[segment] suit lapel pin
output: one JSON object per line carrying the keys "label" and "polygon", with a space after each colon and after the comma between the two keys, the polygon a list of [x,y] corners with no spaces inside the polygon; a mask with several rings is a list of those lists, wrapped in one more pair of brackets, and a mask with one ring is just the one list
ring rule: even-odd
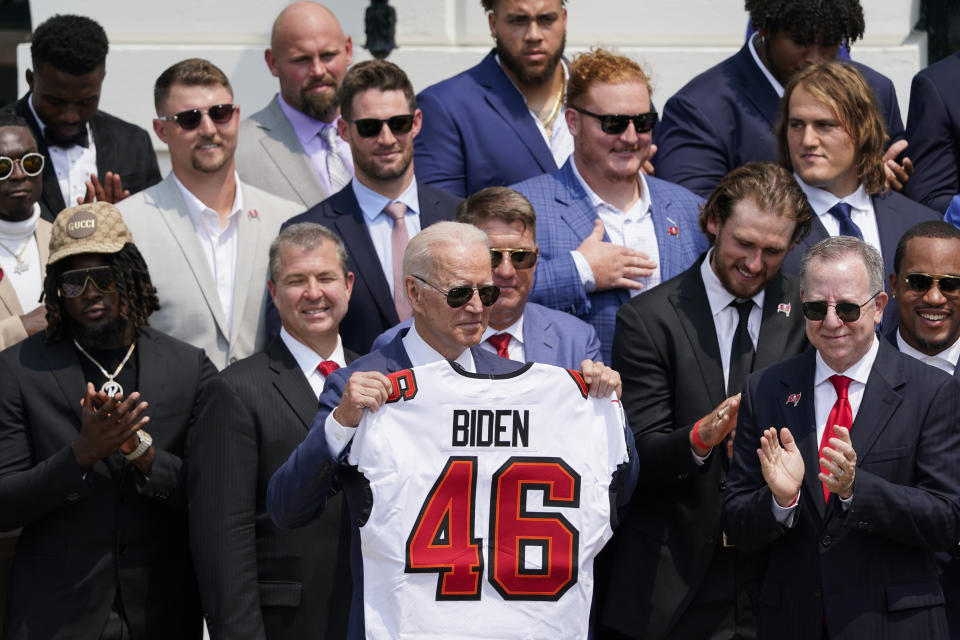
{"label": "suit lapel pin", "polygon": [[676,237],[679,233],[679,227],[675,221],[668,217],[667,220],[670,225],[668,229],[668,235]]}
{"label": "suit lapel pin", "polygon": [[786,400],[785,404],[790,404],[792,403],[795,408],[797,406],[801,398],[801,393],[789,394]]}
{"label": "suit lapel pin", "polygon": [[791,303],[779,303],[777,307],[777,313],[784,313],[786,317],[789,317],[791,312]]}
{"label": "suit lapel pin", "polygon": [[259,215],[258,210],[254,209],[250,209],[252,210],[248,210],[248,217],[251,219],[258,219]]}

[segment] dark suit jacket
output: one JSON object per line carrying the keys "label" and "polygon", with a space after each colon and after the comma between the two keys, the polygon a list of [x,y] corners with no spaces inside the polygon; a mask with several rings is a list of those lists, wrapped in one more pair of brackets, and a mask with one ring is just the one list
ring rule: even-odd
{"label": "dark suit jacket", "polygon": [[536,125],[523,96],[498,65],[492,50],[479,64],[459,74],[427,88],[417,96],[417,104],[423,113],[423,127],[415,142],[415,166],[418,179],[463,198],[487,186],[506,186],[558,169],[550,149]]}
{"label": "dark suit jacket", "polygon": [[[90,123],[95,146],[99,179],[103,184],[107,170],[120,174],[123,187],[133,194],[160,182],[161,178],[157,160],[149,135],[144,129],[98,110]],[[41,133],[39,123],[34,119],[27,102],[31,98],[29,92],[16,103],[14,109],[16,113],[27,120],[38,145],[39,152],[47,158],[43,172],[43,187],[40,201],[43,218],[52,221],[61,210],[76,203],[64,203],[53,164],[49,156],[47,143]]]}
{"label": "dark suit jacket", "polygon": [[[935,552],[952,549],[960,534],[960,387],[952,377],[896,351],[882,339],[850,434],[857,455],[855,487],[848,510],[844,510],[835,494],[825,506],[820,483],[814,401],[815,350],[810,351],[746,378],[723,511],[723,526],[735,544],[751,549],[769,548],[769,562],[760,597],[759,637],[819,640],[825,622],[832,640],[879,638],[912,640],[948,638]],[[789,428],[804,459],[805,470],[795,526],[788,529],[775,521],[772,494],[763,479],[757,454],[761,431],[770,426]],[[789,395],[801,394],[797,403],[787,401]]]}
{"label": "dark suit jacket", "polygon": [[[329,509],[308,526],[295,530],[279,530],[266,514],[266,490],[270,477],[305,437],[317,410],[317,399],[296,361],[279,337],[264,350],[230,366],[210,385],[210,398],[199,418],[199,428],[191,432],[188,483],[191,543],[208,627],[213,638],[247,640],[319,637],[336,638],[344,637],[351,586],[346,554],[349,531],[347,521],[341,521],[341,498],[335,495],[328,504]],[[344,352],[348,364],[356,358],[355,354]]]}
{"label": "dark suit jacket", "polygon": [[[329,497],[338,488],[343,488],[353,524],[351,528],[350,560],[353,585],[348,636],[351,640],[364,639],[363,584],[363,567],[361,555],[359,526],[369,509],[370,492],[364,476],[346,463],[349,445],[338,456],[329,451],[326,441],[324,424],[328,414],[337,406],[349,376],[356,371],[378,371],[385,374],[409,368],[412,364],[402,344],[403,331],[384,347],[356,360],[351,366],[337,370],[328,377],[319,401],[319,409],[307,436],[271,478],[267,492],[267,510],[272,520],[282,528],[299,527],[309,524],[327,507]],[[478,372],[497,374],[510,373],[523,365],[473,347],[471,351]]]}
{"label": "dark suit jacket", "polygon": [[197,418],[206,384],[217,372],[202,351],[147,327],[137,337],[138,389],[150,404],[148,429],[157,451],[148,480],[118,453],[97,463],[85,475],[78,465],[71,446],[81,431],[80,402],[85,384],[77,350],[69,339],[46,346],[43,333],[34,335],[0,354],[0,442],[0,531],[23,526],[15,557],[4,634],[6,640],[41,638],[99,638],[118,589],[133,638],[201,638],[200,603],[188,544],[185,487],[182,477],[182,461],[188,433]]}
{"label": "dark suit jacket", "polygon": [[[913,226],[924,221],[941,220],[942,216],[925,206],[919,204],[893,191],[874,195],[872,199],[879,233],[885,275],[895,272],[893,266],[896,247],[903,233]],[[788,253],[781,268],[788,273],[799,275],[801,262],[804,253],[812,246],[828,236],[826,229],[815,214],[810,233],[798,242],[792,251]],[[898,324],[898,317],[896,301],[892,296],[889,281],[885,278],[884,283],[889,299],[883,315],[881,330],[885,333]]]}
{"label": "dark suit jacket", "polygon": [[[654,159],[658,177],[680,184],[707,198],[721,178],[732,170],[751,161],[777,161],[777,146],[773,130],[779,116],[780,99],[753,59],[746,43],[738,53],[697,76],[667,101],[660,121],[654,131],[654,141],[660,148]],[[904,130],[894,87],[890,79],[862,64],[851,62],[853,66],[862,74],[876,95],[890,142],[903,138]]]}
{"label": "dark suit jacket", "polygon": [[[347,314],[341,324],[340,333],[345,347],[359,354],[368,354],[375,337],[399,321],[387,280],[374,247],[352,185],[348,185],[341,190],[307,211],[288,220],[280,229],[301,222],[318,223],[328,227],[341,237],[348,251],[348,268],[356,275]],[[452,220],[455,209],[461,200],[443,191],[417,182],[421,229],[441,220]],[[280,329],[279,317],[272,303],[268,300],[267,319],[269,337],[277,337]]]}
{"label": "dark suit jacket", "polygon": [[[720,509],[726,478],[726,454],[722,446],[715,449],[701,467],[694,462],[688,438],[692,425],[726,399],[720,349],[700,270],[701,258],[684,273],[629,301],[618,312],[612,366],[621,373],[623,384],[622,402],[635,436],[641,475],[626,519],[610,543],[611,575],[606,598],[600,609],[600,622],[633,638],[663,638],[674,626],[701,585],[721,536]],[[796,277],[780,274],[767,286],[753,371],[801,352],[807,345]],[[782,302],[790,305],[790,314],[777,310]]]}
{"label": "dark suit jacket", "polygon": [[957,79],[960,75],[960,51],[920,71],[912,80],[907,126],[907,138],[910,144],[907,154],[914,162],[915,171],[904,187],[904,194],[934,209],[942,215],[947,209],[952,198],[960,192],[960,94],[957,90]]}

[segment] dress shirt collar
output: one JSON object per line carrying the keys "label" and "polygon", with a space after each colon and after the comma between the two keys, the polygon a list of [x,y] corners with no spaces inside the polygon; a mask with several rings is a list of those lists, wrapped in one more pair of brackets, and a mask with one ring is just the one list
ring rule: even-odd
{"label": "dress shirt collar", "polygon": [[806,195],[811,207],[818,216],[833,215],[828,213],[831,208],[839,202],[844,202],[848,204],[854,209],[864,211],[872,211],[872,201],[863,184],[859,185],[856,191],[845,197],[839,198],[826,190],[808,185],[794,172],[795,180]]}
{"label": "dress shirt collar", "polygon": [[[609,210],[623,213],[627,213],[606,202],[595,192],[591,188],[583,178],[578,169],[575,158],[571,156],[570,161],[572,170],[574,175],[586,193],[593,209],[596,210],[602,206]],[[638,174],[639,192],[638,202],[630,209],[637,212],[640,218],[649,211],[651,204],[650,193],[642,170]]]}
{"label": "dress shirt collar", "polygon": [[284,99],[282,95],[277,93],[278,101],[281,110],[291,125],[296,135],[302,146],[306,148],[309,142],[315,138],[323,129],[329,126],[336,127],[339,116],[329,123],[314,119],[289,105]]}
{"label": "dress shirt collar", "polygon": [[901,352],[925,363],[938,368],[952,375],[955,373],[957,364],[960,359],[960,339],[956,340],[952,345],[932,356],[923,353],[917,350],[907,343],[902,336],[902,332],[898,329],[896,338],[898,347]]}
{"label": "dress shirt collar", "polygon": [[318,364],[326,359],[336,362],[341,368],[346,366],[345,357],[341,339],[338,334],[336,346],[331,354],[327,357],[322,356],[305,344],[293,337],[283,326],[280,332],[280,337],[284,344],[293,356],[305,377],[309,378],[317,369]]}
{"label": "dress shirt collar", "polygon": [[[415,320],[401,341],[413,367],[447,359],[426,343],[418,333],[416,329]],[[471,374],[477,372],[470,349],[464,349],[454,361]]]}
{"label": "dress shirt collar", "polygon": [[523,315],[522,313],[519,319],[504,329],[500,330],[495,329],[488,325],[483,334],[481,342],[486,341],[490,336],[502,333],[507,333],[515,340],[521,344],[523,344]]}
{"label": "dress shirt collar", "polygon": [[845,371],[835,371],[825,363],[819,351],[816,352],[815,359],[816,363],[815,368],[814,387],[823,383],[832,384],[827,379],[833,375],[842,375],[850,378],[854,381],[865,385],[868,379],[879,349],[879,342],[875,334],[874,339],[867,353]]}
{"label": "dress shirt collar", "polygon": [[210,236],[215,238],[228,229],[230,225],[237,221],[239,212],[243,209],[243,203],[240,180],[238,175],[235,171],[234,176],[235,186],[235,195],[231,211],[228,217],[227,225],[221,228],[218,213],[198,199],[177,177],[175,173],[172,173],[173,179],[186,205],[188,214],[196,229],[205,229]]}
{"label": "dress shirt collar", "polygon": [[23,239],[33,235],[36,230],[41,214],[39,203],[34,203],[33,207],[33,211],[30,217],[24,220],[18,221],[8,221],[0,219],[0,236],[11,239]]}
{"label": "dress shirt collar", "polygon": [[[700,267],[701,276],[706,292],[712,315],[715,317],[730,305],[737,297],[727,291],[711,267],[710,263],[714,249],[712,247],[707,253]],[[765,296],[765,288],[759,291],[752,299],[762,312]]]}
{"label": "dress shirt collar", "polygon": [[755,33],[748,41],[748,48],[753,59],[776,93],[779,98],[783,98],[785,91],[783,86],[772,74],[763,63],[758,54],[755,47],[755,41],[760,38],[759,33]]}
{"label": "dress shirt collar", "polygon": [[416,178],[410,184],[396,200],[392,200],[370,189],[354,178],[351,182],[357,200],[367,224],[372,223],[378,216],[383,214],[384,207],[394,201],[401,202],[407,205],[409,213],[419,214],[419,204]]}

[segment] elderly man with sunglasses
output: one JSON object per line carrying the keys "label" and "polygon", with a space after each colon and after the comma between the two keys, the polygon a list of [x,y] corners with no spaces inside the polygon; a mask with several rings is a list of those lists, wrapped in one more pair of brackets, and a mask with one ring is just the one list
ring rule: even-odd
{"label": "elderly man with sunglasses", "polygon": [[746,378],[723,510],[723,525],[731,540],[744,549],[767,553],[767,571],[758,597],[758,637],[818,640],[824,638],[949,638],[936,554],[954,549],[960,534],[960,385],[950,375],[899,352],[874,332],[887,301],[882,257],[874,247],[849,235],[824,239],[806,251],[801,265],[802,309],[812,349]]}
{"label": "elderly man with sunglasses", "polygon": [[572,314],[593,325],[600,337],[603,362],[610,362],[616,311],[632,296],[684,271],[709,247],[695,225],[703,199],[682,187],[642,174],[641,167],[650,156],[652,133],[657,114],[651,110],[649,78],[636,62],[600,49],[576,57],[569,67],[565,117],[574,141],[573,154],[559,170],[521,182],[513,187],[529,199],[537,213],[541,260],[532,292],[532,301]]}
{"label": "elderly man with sunglasses", "polygon": [[204,350],[219,369],[259,350],[266,342],[263,318],[267,297],[266,289],[268,249],[282,222],[302,210],[300,205],[279,198],[241,182],[236,174],[234,157],[238,135],[239,107],[235,105],[229,80],[220,69],[204,59],[187,59],[170,66],[155,82],[154,99],[158,117],[154,121],[154,131],[169,147],[172,171],[162,182],[123,201],[119,206],[153,275],[162,307],[151,319],[152,326]]}

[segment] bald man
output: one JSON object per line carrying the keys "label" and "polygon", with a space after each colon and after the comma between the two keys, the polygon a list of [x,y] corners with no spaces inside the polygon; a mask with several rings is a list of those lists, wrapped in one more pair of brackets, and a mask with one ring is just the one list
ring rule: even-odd
{"label": "bald man", "polygon": [[353,166],[349,145],[337,135],[337,120],[341,117],[336,93],[353,57],[352,41],[343,31],[335,15],[323,5],[315,2],[297,2],[285,7],[273,24],[270,47],[265,50],[264,57],[271,74],[279,79],[280,90],[266,107],[241,123],[235,163],[241,179],[247,183],[309,208],[338,191],[352,180]]}

